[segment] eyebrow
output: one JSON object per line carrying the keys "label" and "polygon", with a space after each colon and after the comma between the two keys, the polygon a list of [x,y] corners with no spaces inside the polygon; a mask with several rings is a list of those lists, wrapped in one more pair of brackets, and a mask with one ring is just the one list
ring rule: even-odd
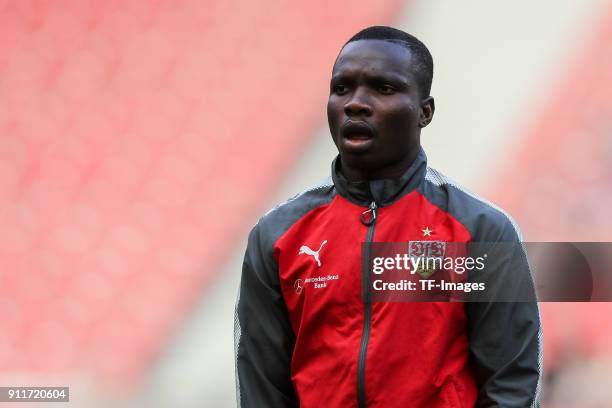
{"label": "eyebrow", "polygon": [[[365,74],[364,75],[368,81],[388,81],[397,84],[405,86],[409,86],[408,80],[400,75],[391,73],[384,74],[380,74]],[[345,72],[332,75],[330,83],[334,83],[343,80],[350,79],[350,70],[349,73]]]}

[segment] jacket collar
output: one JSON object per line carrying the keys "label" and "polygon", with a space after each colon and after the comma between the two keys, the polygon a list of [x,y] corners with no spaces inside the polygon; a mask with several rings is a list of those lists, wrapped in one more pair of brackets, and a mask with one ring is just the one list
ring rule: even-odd
{"label": "jacket collar", "polygon": [[379,207],[388,205],[399,199],[419,186],[425,176],[427,165],[427,159],[424,150],[421,148],[416,158],[409,168],[398,178],[353,182],[348,181],[342,173],[340,169],[340,158],[339,154],[332,162],[332,180],[339,194],[353,203],[363,206],[368,206],[373,200]]}

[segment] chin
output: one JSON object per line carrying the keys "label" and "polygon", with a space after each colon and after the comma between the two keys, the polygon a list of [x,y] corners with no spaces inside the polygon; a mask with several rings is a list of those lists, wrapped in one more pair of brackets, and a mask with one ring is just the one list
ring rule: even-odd
{"label": "chin", "polygon": [[365,170],[370,171],[379,168],[380,166],[372,152],[341,152],[340,155],[343,163],[352,168]]}

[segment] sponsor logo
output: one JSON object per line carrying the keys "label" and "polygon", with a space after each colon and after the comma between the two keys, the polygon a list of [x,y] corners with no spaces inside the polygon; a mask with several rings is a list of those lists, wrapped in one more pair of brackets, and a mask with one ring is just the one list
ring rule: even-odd
{"label": "sponsor logo", "polygon": [[320,253],[323,247],[327,242],[327,240],[324,240],[317,251],[312,250],[311,248],[305,245],[303,245],[300,247],[298,255],[302,255],[302,254],[310,256],[312,256],[316,262],[319,268],[320,266],[321,268]]}
{"label": "sponsor logo", "polygon": [[294,287],[297,294],[299,294],[302,292],[304,283],[302,279],[297,279],[294,283]]}
{"label": "sponsor logo", "polygon": [[303,279],[297,279],[294,283],[294,287],[296,294],[300,294],[304,289],[306,285],[310,284],[312,288],[317,289],[325,288],[334,281],[339,279],[339,275],[327,275],[325,276],[321,276]]}

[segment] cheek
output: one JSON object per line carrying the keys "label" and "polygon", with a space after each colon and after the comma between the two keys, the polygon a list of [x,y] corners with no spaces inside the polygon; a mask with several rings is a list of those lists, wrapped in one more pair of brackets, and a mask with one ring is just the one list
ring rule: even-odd
{"label": "cheek", "polygon": [[416,126],[418,122],[419,112],[416,106],[403,104],[392,107],[387,111],[386,120],[390,126],[396,127],[400,127],[404,129],[409,127]]}
{"label": "cheek", "polygon": [[327,114],[329,127],[332,134],[335,134],[339,126],[340,117],[342,113],[342,109],[337,101],[330,99],[327,105]]}

